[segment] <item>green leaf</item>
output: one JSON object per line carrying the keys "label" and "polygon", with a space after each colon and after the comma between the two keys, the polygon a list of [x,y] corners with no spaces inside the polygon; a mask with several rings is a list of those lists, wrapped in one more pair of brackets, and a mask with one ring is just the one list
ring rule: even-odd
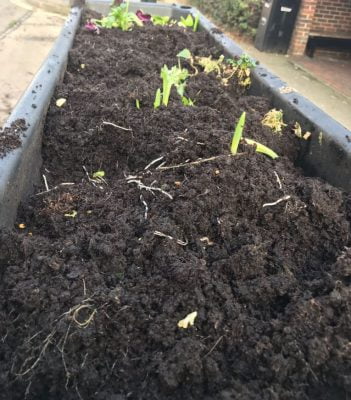
{"label": "green leaf", "polygon": [[185,28],[189,27],[193,27],[194,23],[194,22],[193,18],[191,14],[188,14],[186,18],[185,18],[181,16],[180,19],[180,23],[179,21],[178,25],[183,27]]}
{"label": "green leaf", "polygon": [[253,140],[244,138],[245,142],[250,145],[255,145],[256,147],[256,152],[258,152],[266,155],[273,159],[275,159],[279,157],[277,153],[276,153],[272,150],[266,146]]}
{"label": "green leaf", "polygon": [[170,23],[170,17],[166,16],[160,16],[156,15],[151,17],[151,20],[154,25],[166,26],[167,25]]}
{"label": "green leaf", "polygon": [[194,102],[191,98],[188,98],[184,96],[182,98],[182,104],[185,106],[194,106],[195,103]]}
{"label": "green leaf", "polygon": [[232,140],[230,148],[230,150],[233,155],[237,154],[237,150],[241,139],[245,124],[246,118],[246,112],[243,112],[240,117],[235,129]]}
{"label": "green leaf", "polygon": [[187,59],[191,59],[192,57],[191,53],[189,49],[186,48],[184,49],[176,55],[178,56],[176,57]]}
{"label": "green leaf", "polygon": [[105,176],[105,172],[103,170],[99,170],[95,172],[94,172],[92,176],[94,178],[103,178]]}
{"label": "green leaf", "polygon": [[193,28],[193,32],[197,32],[199,23],[200,16],[198,13],[195,18]]}
{"label": "green leaf", "polygon": [[161,90],[159,87],[156,92],[154,103],[154,109],[156,109],[160,107],[161,103]]}

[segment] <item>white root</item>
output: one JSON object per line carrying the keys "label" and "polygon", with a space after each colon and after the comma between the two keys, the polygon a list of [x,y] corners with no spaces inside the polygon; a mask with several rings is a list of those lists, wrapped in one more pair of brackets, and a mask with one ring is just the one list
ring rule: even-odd
{"label": "white root", "polygon": [[43,195],[58,189],[62,186],[72,186],[76,184],[74,183],[69,182],[65,182],[63,183],[62,183],[48,190],[41,192],[37,193],[36,196]]}
{"label": "white root", "polygon": [[148,209],[149,211],[148,205],[144,199],[142,195],[140,195],[140,199],[144,206],[145,207],[144,218],[146,220],[148,216]]}
{"label": "white root", "polygon": [[266,203],[262,205],[263,209],[265,207],[274,206],[284,201],[288,201],[291,197],[290,195],[287,195],[283,197],[274,202],[270,203]]}
{"label": "white root", "polygon": [[130,128],[126,128],[110,122],[104,121],[103,120],[102,124],[112,126],[119,129],[126,131],[132,131],[132,129]]}
{"label": "white root", "polygon": [[275,174],[277,182],[279,186],[279,189],[282,189],[282,184],[278,174],[276,171],[273,171],[274,175]]}
{"label": "white root", "polygon": [[145,190],[153,192],[156,191],[160,192],[172,200],[174,200],[173,199],[172,195],[160,188],[152,186],[147,186],[143,184],[140,180],[132,179],[127,181],[128,185],[130,183],[136,183],[138,187],[140,190],[145,189]]}
{"label": "white root", "polygon": [[42,176],[44,181],[45,187],[47,192],[50,191],[47,180],[46,176],[43,174]]}
{"label": "white root", "polygon": [[175,238],[171,236],[158,231],[154,231],[154,235],[157,236],[166,238],[173,241],[176,241],[176,243],[182,246],[186,246],[188,243],[188,241],[183,241]]}
{"label": "white root", "polygon": [[150,162],[144,169],[145,170],[146,170],[159,161],[161,161],[164,157],[162,156]]}

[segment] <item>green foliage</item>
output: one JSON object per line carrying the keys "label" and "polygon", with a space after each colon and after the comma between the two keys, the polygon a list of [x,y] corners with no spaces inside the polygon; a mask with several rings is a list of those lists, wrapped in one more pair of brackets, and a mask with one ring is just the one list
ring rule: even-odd
{"label": "green foliage", "polygon": [[185,19],[182,15],[180,18],[180,22],[179,20],[178,25],[182,27],[187,28],[187,27],[192,28],[194,24],[194,20],[191,14],[188,14],[186,18]]}
{"label": "green foliage", "polygon": [[185,97],[187,96],[183,96],[182,99],[182,104],[185,106],[194,106],[195,104],[195,102],[190,98]]}
{"label": "green foliage", "polygon": [[94,21],[98,26],[109,29],[114,28],[118,28],[124,31],[128,31],[132,29],[134,25],[143,26],[143,24],[139,18],[133,13],[128,11],[128,7],[129,3],[124,3],[119,6],[111,8],[110,13],[105,17],[100,20],[96,20]]}
{"label": "green foliage", "polygon": [[155,109],[159,108],[161,104],[162,96],[161,90],[159,87],[156,92],[154,103],[154,109]]}
{"label": "green foliage", "polygon": [[256,146],[256,152],[264,154],[268,156],[273,159],[275,159],[279,157],[277,153],[276,153],[272,150],[266,146],[260,143],[250,139],[244,138],[246,139],[244,139],[247,144]]}
{"label": "green foliage", "polygon": [[180,20],[177,25],[186,28],[192,28],[194,32],[198,32],[197,31],[198,28],[200,15],[198,14],[197,14],[194,19],[193,16],[190,14],[188,14],[186,18],[182,17],[181,15]]}
{"label": "green foliage", "polygon": [[237,154],[238,145],[239,145],[242,135],[245,126],[246,116],[246,112],[243,112],[240,117],[235,129],[230,148],[231,152],[233,155]]}
{"label": "green foliage", "polygon": [[[246,119],[246,112],[243,112],[240,117],[235,129],[231,143],[230,150],[233,155],[237,154],[238,147],[241,140],[245,125]],[[262,144],[251,139],[243,138],[246,143],[250,145],[254,145],[256,148],[256,152],[264,154],[273,159],[279,158],[278,154],[266,146]]]}
{"label": "green foliage", "polygon": [[186,48],[184,49],[177,54],[177,57],[180,58],[188,59],[188,60],[192,59],[192,55],[189,49]]}
{"label": "green foliage", "polygon": [[140,100],[138,99],[135,100],[136,107],[139,111],[141,107],[140,106]]}
{"label": "green foliage", "polygon": [[154,25],[166,26],[170,24],[170,17],[166,16],[161,16],[155,15],[151,17],[151,20]]}
{"label": "green foliage", "polygon": [[164,65],[161,70],[161,77],[163,81],[162,100],[162,104],[166,106],[168,105],[170,95],[172,86],[175,86],[179,95],[183,97],[185,89],[186,84],[185,80],[188,78],[189,74],[188,70],[174,66],[170,69],[168,69],[167,65]]}
{"label": "green foliage", "polygon": [[264,0],[191,0],[191,3],[216,20],[220,23],[228,27],[248,36],[254,37],[259,21]]}
{"label": "green foliage", "polygon": [[252,69],[252,68],[256,67],[256,63],[246,54],[242,54],[237,60],[229,59],[226,60],[227,63],[240,68],[242,69],[246,69],[248,68]]}

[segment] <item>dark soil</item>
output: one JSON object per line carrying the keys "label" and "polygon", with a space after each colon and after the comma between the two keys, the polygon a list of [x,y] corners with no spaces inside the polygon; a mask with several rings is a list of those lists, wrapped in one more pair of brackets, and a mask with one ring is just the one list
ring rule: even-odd
{"label": "dark soil", "polygon": [[12,123],[10,127],[7,127],[0,131],[0,158],[4,158],[7,153],[21,146],[21,138],[26,130],[27,129],[26,124],[24,119],[18,119]]}
{"label": "dark soil", "polygon": [[[315,178],[306,177],[294,166],[301,144],[289,125],[280,136],[262,126],[261,119],[271,107],[267,99],[246,95],[234,79],[228,87],[221,86],[215,76],[201,73],[189,81],[186,94],[197,102],[195,107],[184,107],[174,92],[168,108],[153,109],[154,93],[161,84],[159,72],[163,64],[176,65],[178,52],[187,47],[196,55],[220,56],[220,51],[204,33],[185,32],[179,28],[157,28],[150,26],[128,32],[104,31],[99,36],[83,31],[78,34],[63,83],[57,89],[48,113],[43,144],[43,172],[52,191],[35,196],[21,208],[15,229],[0,235],[0,399],[162,399],[255,399],[296,400],[349,399],[351,395],[351,303],[350,196]],[[247,113],[246,136],[257,140],[274,149],[281,157],[275,161],[254,152],[252,147],[241,145],[237,156],[230,156],[228,148],[236,121],[244,109]],[[194,326],[183,330],[177,323],[194,310],[198,312]],[[93,172],[105,170],[105,180],[91,180]],[[163,162],[163,167],[189,162],[186,166],[167,169],[155,168]],[[55,100],[62,97],[68,100],[63,108],[56,107]],[[196,165],[190,162],[215,156],[219,157]],[[145,170],[148,164],[159,157],[163,158]],[[135,99],[140,99],[141,110],[135,108]],[[128,130],[106,125],[105,120]],[[262,206],[284,198],[277,205]],[[139,188],[137,181],[152,189]]]}

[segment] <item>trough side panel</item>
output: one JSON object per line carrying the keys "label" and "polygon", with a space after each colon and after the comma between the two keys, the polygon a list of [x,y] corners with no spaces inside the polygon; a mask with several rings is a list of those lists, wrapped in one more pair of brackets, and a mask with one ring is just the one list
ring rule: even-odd
{"label": "trough side panel", "polygon": [[33,80],[15,107],[4,127],[9,127],[15,121],[19,119],[25,119],[27,128],[20,147],[8,153],[4,158],[0,159],[0,227],[9,227],[14,223],[19,203],[25,199],[33,190],[34,185],[38,182],[41,163],[41,140],[44,123],[48,107],[56,86],[62,78],[66,68],[69,50],[72,46],[75,34],[80,22],[81,10],[77,8],[73,8],[66,21],[60,34],[47,58],[44,62]]}

